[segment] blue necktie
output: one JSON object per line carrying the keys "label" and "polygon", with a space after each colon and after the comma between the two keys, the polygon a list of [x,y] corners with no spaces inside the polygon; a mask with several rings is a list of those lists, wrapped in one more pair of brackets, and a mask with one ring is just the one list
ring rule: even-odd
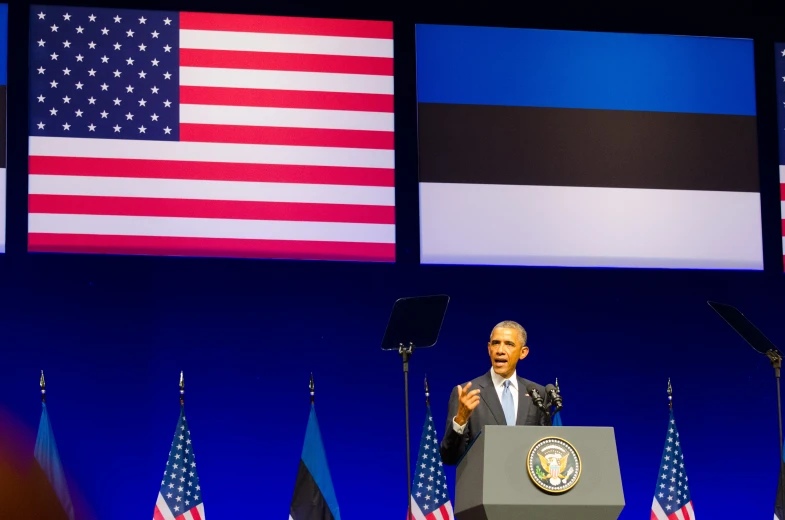
{"label": "blue necktie", "polygon": [[510,389],[511,380],[505,380],[503,384],[504,384],[504,389],[502,395],[502,405],[506,420],[508,425],[515,425],[516,420],[514,408],[514,403],[512,393]]}

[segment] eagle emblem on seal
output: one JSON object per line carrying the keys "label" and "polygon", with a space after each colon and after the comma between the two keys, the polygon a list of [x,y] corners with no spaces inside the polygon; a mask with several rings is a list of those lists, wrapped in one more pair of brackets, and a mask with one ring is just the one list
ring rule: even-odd
{"label": "eagle emblem on seal", "polygon": [[581,462],[577,450],[566,440],[555,437],[549,437],[540,440],[532,446],[527,459],[527,467],[530,478],[537,487],[544,491],[551,493],[563,493],[572,488],[579,481],[581,470]]}

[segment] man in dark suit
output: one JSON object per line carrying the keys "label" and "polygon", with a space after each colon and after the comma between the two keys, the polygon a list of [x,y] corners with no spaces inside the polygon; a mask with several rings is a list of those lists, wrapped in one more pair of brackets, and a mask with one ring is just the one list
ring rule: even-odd
{"label": "man in dark suit", "polygon": [[452,391],[449,402],[448,416],[444,436],[441,442],[440,451],[443,462],[448,465],[455,465],[466,450],[468,444],[480,431],[485,425],[549,425],[550,417],[536,406],[527,392],[527,386],[534,385],[541,396],[546,400],[545,406],[548,410],[548,400],[544,387],[518,376],[516,370],[517,363],[528,355],[529,349],[526,345],[527,333],[521,325],[513,321],[503,321],[494,327],[488,345],[488,352],[492,366],[491,370],[463,386],[459,385]]}

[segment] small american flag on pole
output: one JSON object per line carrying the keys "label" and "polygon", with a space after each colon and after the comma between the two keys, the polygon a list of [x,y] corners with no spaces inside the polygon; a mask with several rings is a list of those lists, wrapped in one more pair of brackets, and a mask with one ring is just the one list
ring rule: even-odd
{"label": "small american flag on pole", "polygon": [[651,520],[695,520],[695,516],[689,488],[689,483],[684,464],[684,457],[679,434],[672,409],[671,408],[665,443],[661,461],[655,493],[652,505]]}
{"label": "small american flag on pole", "polygon": [[393,67],[392,22],[386,22],[44,6],[31,6],[29,121],[29,251],[374,261],[395,261]]}
{"label": "small american flag on pole", "polygon": [[454,520],[454,516],[445,474],[439,450],[439,440],[432,417],[430,406],[428,406],[425,423],[423,428],[418,456],[413,467],[414,474],[411,500],[412,520]]}
{"label": "small american flag on pole", "polygon": [[160,489],[154,510],[153,520],[205,520],[205,513],[190,433],[182,404],[181,411]]}

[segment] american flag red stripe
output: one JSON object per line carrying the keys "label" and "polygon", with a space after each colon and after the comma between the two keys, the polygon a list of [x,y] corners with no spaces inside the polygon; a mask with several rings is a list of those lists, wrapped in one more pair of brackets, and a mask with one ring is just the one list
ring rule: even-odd
{"label": "american flag red stripe", "polygon": [[165,503],[159,509],[159,504],[155,505],[153,520],[203,520],[204,516],[203,515],[204,511],[202,505],[194,507],[175,517],[168,509]]}
{"label": "american flag red stripe", "polygon": [[392,132],[382,132],[335,129],[301,128],[262,127],[232,125],[219,125],[191,124],[183,123],[181,127],[181,137],[182,141],[221,143],[258,144],[294,146],[376,149],[394,150],[394,136]]}
{"label": "american flag red stripe", "polygon": [[695,520],[694,509],[693,511],[692,501],[690,501],[679,509],[669,514],[665,512],[656,500],[654,500],[650,517],[650,520]]}
{"label": "american flag red stripe", "polygon": [[193,49],[182,49],[180,55],[180,62],[181,66],[239,69],[252,69],[353,74],[386,75],[393,75],[393,58],[387,58],[319,55],[287,53],[211,50]]}
{"label": "american flag red stripe", "polygon": [[187,161],[158,161],[135,159],[85,159],[77,157],[38,157],[30,157],[29,166],[30,174],[47,175],[149,178],[237,181],[306,184],[323,184],[394,187],[394,170],[379,168],[351,168],[343,167],[257,164],[237,163],[218,163]]}
{"label": "american flag red stripe", "polygon": [[181,103],[188,104],[202,104],[207,105],[214,104],[230,106],[248,106],[313,109],[379,112],[393,113],[394,105],[393,95],[356,93],[295,91],[268,89],[261,90],[255,89],[216,87],[196,87],[182,86],[180,90]]}
{"label": "american flag red stripe", "polygon": [[342,260],[385,261],[395,254],[394,244],[346,243],[332,241],[252,240],[140,236],[93,235],[81,234],[56,234],[36,233],[30,235],[28,250],[35,252],[158,255],[164,247],[173,256],[188,256],[211,257],[231,256],[237,258],[275,258],[279,259],[296,258],[312,260]]}
{"label": "american flag red stripe", "polygon": [[181,27],[185,29],[223,31],[251,32],[285,34],[328,36],[382,39],[393,39],[392,23],[383,21],[356,20],[266,16],[227,14],[217,15],[209,13],[183,12],[181,16]]}
{"label": "american flag red stripe", "polygon": [[382,206],[367,206],[343,204],[321,204],[266,202],[151,198],[46,195],[30,195],[29,200],[29,210],[33,213],[94,215],[112,215],[199,218],[209,218],[296,221],[394,224],[394,208]]}
{"label": "american flag red stripe", "polygon": [[782,230],[781,237],[782,235],[783,266],[785,269],[785,166],[780,165],[780,192],[781,208]]}
{"label": "american flag red stripe", "polygon": [[[29,213],[29,251],[381,261],[395,260],[393,68],[392,23],[386,22],[193,13],[179,13],[178,125],[177,140],[155,140],[144,135],[129,139],[108,132],[106,140],[50,133],[37,135],[31,118]],[[155,41],[148,38],[149,47],[142,56],[152,58]],[[164,18],[166,13],[143,13],[147,18]],[[115,15],[108,10],[95,13],[107,19]],[[136,119],[121,131],[135,130]],[[151,102],[159,99],[149,93],[143,96]]]}

